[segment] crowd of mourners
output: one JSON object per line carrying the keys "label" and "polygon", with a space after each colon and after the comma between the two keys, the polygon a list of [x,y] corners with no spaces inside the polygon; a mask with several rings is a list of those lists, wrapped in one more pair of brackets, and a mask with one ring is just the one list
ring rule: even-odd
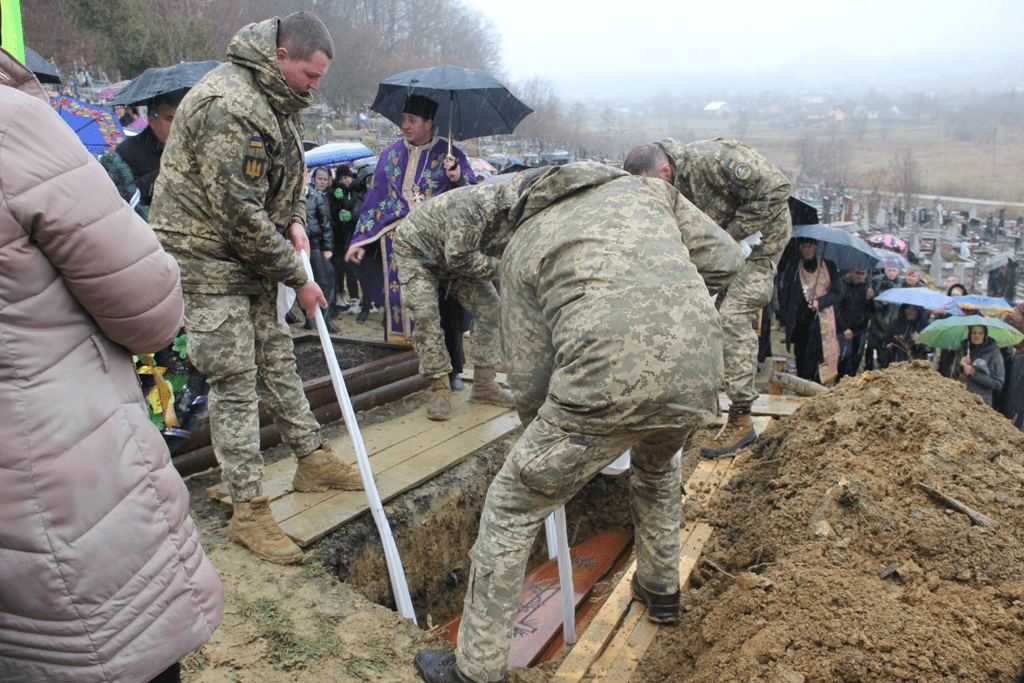
{"label": "crowd of mourners", "polygon": [[[971,391],[1023,429],[1019,395],[1024,384],[1024,343],[999,349],[984,325],[971,326],[969,335],[958,349],[933,348],[921,342],[921,332],[932,322],[953,315],[949,310],[931,310],[920,305],[879,302],[877,297],[890,289],[928,287],[915,264],[904,270],[890,266],[872,273],[865,269],[855,269],[840,273],[832,262],[819,256],[817,241],[798,238],[780,267],[776,280],[777,296],[766,312],[775,315],[783,331],[786,348],[794,355],[796,375],[804,380],[825,383],[908,360],[928,360],[941,375],[960,380]],[[985,293],[991,297],[1005,297],[1012,306],[1013,290],[1005,289],[1006,265],[990,271]],[[1024,333],[1024,302],[995,315]],[[949,297],[963,297],[971,294],[957,276],[947,277],[944,292]],[[763,363],[772,352],[767,324],[760,339],[759,360]],[[831,307],[834,324],[825,324],[822,313]]]}

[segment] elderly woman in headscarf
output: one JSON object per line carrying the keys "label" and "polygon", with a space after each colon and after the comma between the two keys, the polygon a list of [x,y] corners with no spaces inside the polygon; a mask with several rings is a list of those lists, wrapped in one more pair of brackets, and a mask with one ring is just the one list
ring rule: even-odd
{"label": "elderly woman in headscarf", "polygon": [[980,395],[988,406],[992,406],[993,392],[998,391],[1003,387],[1005,376],[1004,364],[1001,352],[995,342],[988,335],[987,328],[983,325],[972,325],[969,329],[969,337],[962,343],[958,352],[954,368],[954,377],[965,383],[969,392]]}

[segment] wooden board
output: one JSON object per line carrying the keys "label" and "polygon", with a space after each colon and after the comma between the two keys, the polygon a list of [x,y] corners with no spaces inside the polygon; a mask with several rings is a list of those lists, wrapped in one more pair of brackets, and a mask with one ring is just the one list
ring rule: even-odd
{"label": "wooden board", "polygon": [[[549,679],[551,683],[578,683],[584,679],[604,680],[610,683],[628,680],[660,627],[646,620],[646,606],[632,600],[630,581],[636,565],[635,559],[623,573],[619,582],[597,616],[562,662],[555,674]],[[732,458],[719,458],[712,460],[701,460],[686,483],[687,497],[695,497],[704,501],[736,472],[732,467]],[[690,523],[681,533],[680,575],[683,580],[682,590],[688,590],[688,578],[699,560],[700,554],[712,531],[711,527],[703,523]]]}
{"label": "wooden board", "polygon": [[[619,629],[616,636],[594,664],[589,672],[592,680],[614,682],[628,680],[657,634],[660,626],[646,619],[646,608],[642,603],[634,602],[640,616],[631,627],[627,626],[628,618]],[[704,545],[711,536],[712,528],[705,523],[691,523],[681,533],[682,544],[680,562],[680,575],[683,583],[682,590],[689,590],[689,576],[697,564]]]}
{"label": "wooden board", "polygon": [[[782,395],[760,394],[751,405],[751,415],[759,415],[780,417],[790,415],[812,397],[807,397],[788,395]],[[719,395],[719,407],[721,411],[727,413],[732,402],[723,391]]]}
{"label": "wooden board", "polygon": [[[401,418],[371,426],[361,432],[380,498],[386,501],[417,486],[468,458],[473,452],[503,437],[520,425],[515,410],[469,402],[469,390],[453,392],[452,419],[442,422],[429,421],[423,408]],[[271,509],[282,530],[301,546],[308,546],[370,508],[364,491],[329,491],[318,493],[297,493],[291,487],[296,463],[293,458],[285,458],[265,468],[264,493],[271,498]],[[355,463],[356,459],[351,439],[347,436],[331,441],[334,449],[345,462]],[[225,484],[207,489],[208,495],[230,505],[230,499]]]}
{"label": "wooden board", "polygon": [[[514,627],[512,646],[508,662],[510,667],[526,667],[537,663],[551,641],[562,631],[562,602],[557,561],[553,558],[527,576],[521,593],[520,604]],[[632,533],[622,530],[610,530],[602,533],[570,549],[573,571],[574,604],[578,607],[591,593],[593,588],[624,555],[628,556],[632,543]],[[455,647],[462,614],[458,614],[433,630]]]}

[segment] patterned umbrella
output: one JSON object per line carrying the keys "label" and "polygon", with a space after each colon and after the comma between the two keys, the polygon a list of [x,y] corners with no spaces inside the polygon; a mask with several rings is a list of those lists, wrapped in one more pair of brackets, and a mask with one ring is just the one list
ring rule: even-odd
{"label": "patterned umbrella", "polygon": [[967,295],[965,296],[953,297],[958,306],[966,311],[975,312],[981,315],[985,315],[996,316],[1005,313],[1013,312],[1013,306],[1003,298],[974,295]]}
{"label": "patterned umbrella", "polygon": [[929,346],[947,349],[958,349],[963,341],[968,338],[970,326],[984,326],[988,328],[988,336],[993,339],[1000,348],[1011,346],[1020,343],[1024,338],[1023,334],[1008,324],[996,318],[972,315],[959,317],[950,317],[934,321],[922,330],[920,334],[920,342]]}
{"label": "patterned umbrella", "polygon": [[97,155],[101,155],[118,144],[124,137],[123,129],[112,111],[101,109],[65,95],[60,95],[50,100],[51,105],[72,129],[90,152]]}
{"label": "patterned umbrella", "polygon": [[123,80],[118,82],[110,84],[107,88],[101,90],[97,97],[101,100],[108,100],[114,97],[117,93],[131,82],[131,80]]}
{"label": "patterned umbrella", "polygon": [[471,167],[475,174],[479,177],[483,174],[485,176],[497,174],[497,170],[494,165],[482,158],[478,157],[470,157],[469,159]]}
{"label": "patterned umbrella", "polygon": [[898,249],[904,252],[907,248],[907,243],[903,240],[891,234],[872,235],[868,240],[870,244],[883,246]]}

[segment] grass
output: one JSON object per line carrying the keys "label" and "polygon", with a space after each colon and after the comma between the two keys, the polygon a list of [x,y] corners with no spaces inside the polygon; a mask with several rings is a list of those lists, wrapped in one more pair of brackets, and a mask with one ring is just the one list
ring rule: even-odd
{"label": "grass", "polygon": [[278,663],[299,659],[317,658],[339,654],[341,642],[334,630],[334,622],[328,616],[318,616],[315,628],[316,636],[309,638],[301,638],[296,635],[293,623],[289,617],[278,609],[272,600],[263,598],[252,602],[242,602],[242,615],[256,626],[260,637],[267,642],[273,659]]}

